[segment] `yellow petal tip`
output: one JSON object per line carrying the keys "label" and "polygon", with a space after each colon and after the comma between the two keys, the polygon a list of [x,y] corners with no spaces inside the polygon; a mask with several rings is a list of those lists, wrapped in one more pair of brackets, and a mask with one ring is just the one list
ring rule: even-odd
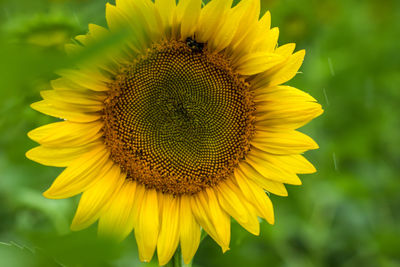
{"label": "yellow petal tip", "polygon": [[40,161],[40,157],[38,157],[38,153],[37,152],[38,148],[41,148],[39,147],[41,146],[37,147],[31,149],[25,153],[26,158],[28,158],[28,159],[38,163],[43,164]]}
{"label": "yellow petal tip", "polygon": [[169,258],[168,260],[162,259],[159,258],[159,265],[162,266],[168,265],[166,264],[169,262]]}
{"label": "yellow petal tip", "polygon": [[75,216],[70,226],[71,231],[80,231],[90,226],[93,223],[87,223],[89,222],[81,219],[83,218],[79,218]]}
{"label": "yellow petal tip", "polygon": [[43,196],[48,199],[62,199],[67,198],[69,197],[64,197],[56,194],[53,192],[55,191],[51,189],[53,188],[49,188],[49,189],[42,193]]}
{"label": "yellow petal tip", "polygon": [[35,141],[35,130],[31,130],[33,131],[29,131],[27,134],[27,135],[31,140]]}
{"label": "yellow petal tip", "polygon": [[256,236],[259,236],[260,234],[260,230],[258,226],[258,229],[255,231],[253,231],[250,233]]}
{"label": "yellow petal tip", "polygon": [[[30,150],[25,153],[25,157],[29,159],[29,160],[33,160],[31,157],[31,150],[33,149]],[[29,137],[29,132],[28,135]]]}
{"label": "yellow petal tip", "polygon": [[40,112],[41,101],[37,102],[35,102],[30,105],[31,108],[35,110]]}
{"label": "yellow petal tip", "polygon": [[106,4],[106,8],[111,7],[109,6],[114,7],[116,6],[111,4],[112,3],[107,2]]}
{"label": "yellow petal tip", "polygon": [[279,196],[287,197],[288,196],[288,192],[287,191],[282,191],[280,196],[279,194]]}
{"label": "yellow petal tip", "polygon": [[51,199],[54,199],[54,197],[51,193],[49,188],[48,190],[47,190],[41,194],[46,198]]}
{"label": "yellow petal tip", "polygon": [[71,231],[79,231],[83,229],[82,227],[79,227],[79,225],[75,223],[74,224],[74,220],[70,226]]}

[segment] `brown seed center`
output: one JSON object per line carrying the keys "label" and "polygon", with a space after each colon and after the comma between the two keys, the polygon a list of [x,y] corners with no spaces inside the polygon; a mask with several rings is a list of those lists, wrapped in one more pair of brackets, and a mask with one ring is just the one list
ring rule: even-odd
{"label": "brown seed center", "polygon": [[105,102],[104,117],[104,137],[106,145],[110,148],[112,160],[121,166],[122,170],[126,172],[128,179],[133,179],[149,188],[154,188],[159,191],[176,195],[185,194],[193,194],[216,184],[231,175],[239,160],[244,157],[249,145],[249,140],[253,131],[252,114],[254,107],[248,85],[232,69],[223,56],[209,53],[206,47],[200,49],[189,46],[186,42],[172,41],[154,45],[145,56],[140,57],[120,74],[111,88],[109,96]]}

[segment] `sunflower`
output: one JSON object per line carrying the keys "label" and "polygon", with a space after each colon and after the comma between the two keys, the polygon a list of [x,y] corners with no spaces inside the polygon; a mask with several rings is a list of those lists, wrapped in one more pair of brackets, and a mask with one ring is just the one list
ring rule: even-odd
{"label": "sunflower", "polygon": [[273,207],[268,194],[287,196],[284,184],[301,185],[297,174],[313,173],[316,169],[300,154],[319,147],[312,139],[296,130],[323,112],[314,98],[302,91],[282,84],[294,77],[302,63],[305,54],[304,50],[293,53],[296,44],[277,45],[279,29],[270,27],[270,12],[260,16],[260,0],[243,0],[233,7],[232,0],[213,0],[202,7],[202,0],[182,0],[176,4],[175,0],[117,0],[116,5],[106,4],[107,28],[89,24],[88,34],[75,37],[77,42],[67,45],[67,51],[78,52],[114,33],[123,31],[127,37],[115,51],[99,55],[101,60],[58,72],[60,77],[52,82],[52,90],[42,91],[43,100],[31,105],[35,110],[64,120],[37,128],[27,135],[41,145],[27,152],[27,157],[41,164],[66,168],[43,195],[50,199],[68,198],[82,193],[71,228],[78,231],[98,221],[98,231],[103,236],[123,241],[133,230],[137,242],[140,260],[150,262],[156,249],[160,266],[166,264],[180,245],[185,264],[190,262],[199,246],[202,228],[220,245],[223,251],[229,250],[231,217],[252,234],[259,235],[259,216],[270,224],[274,223]]}

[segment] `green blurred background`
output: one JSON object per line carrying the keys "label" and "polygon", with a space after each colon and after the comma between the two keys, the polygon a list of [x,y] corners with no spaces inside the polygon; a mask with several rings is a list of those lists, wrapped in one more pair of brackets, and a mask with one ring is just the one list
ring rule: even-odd
{"label": "green blurred background", "polygon": [[[252,236],[233,222],[231,250],[224,254],[210,238],[206,238],[194,259],[194,266],[400,266],[400,180],[400,111],[400,0],[304,0],[263,0],[262,5],[264,11],[268,9],[272,12],[272,25],[280,27],[280,43],[297,42],[297,49],[306,49],[307,53],[301,74],[288,83],[311,93],[323,106],[326,112],[301,130],[319,142],[321,149],[305,153],[318,169],[318,173],[302,176],[304,184],[300,187],[288,186],[289,198],[272,196],[276,215],[276,224],[272,226],[262,222],[260,237]],[[139,263],[133,235],[121,244],[114,245],[96,239],[96,226],[84,231],[73,233],[68,229],[79,197],[67,200],[46,200],[41,194],[51,183],[61,170],[36,164],[26,159],[23,153],[36,145],[25,136],[29,130],[54,120],[30,109],[29,104],[40,99],[38,91],[49,88],[49,81],[57,77],[54,73],[57,68],[72,66],[80,59],[66,58],[62,46],[70,41],[73,36],[86,33],[88,23],[104,24],[105,0],[16,0],[0,0],[0,246],[0,266],[157,266],[156,261],[147,265]],[[95,48],[90,55],[101,55],[113,42]]]}

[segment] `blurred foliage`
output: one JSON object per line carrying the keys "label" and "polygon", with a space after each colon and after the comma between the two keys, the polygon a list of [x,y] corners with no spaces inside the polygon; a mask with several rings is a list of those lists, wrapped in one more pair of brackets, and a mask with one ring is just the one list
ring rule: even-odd
{"label": "blurred foliage", "polygon": [[[300,187],[288,186],[289,197],[285,198],[272,196],[277,220],[273,227],[263,222],[260,237],[252,236],[233,222],[231,250],[224,254],[210,238],[205,238],[194,260],[195,266],[400,266],[400,184],[399,180],[400,164],[399,114],[400,94],[400,56],[399,50],[400,22],[400,0],[341,0],[263,0],[262,5],[264,11],[268,9],[272,12],[272,25],[280,27],[280,44],[295,42],[298,49],[306,49],[307,53],[301,74],[289,83],[311,93],[324,107],[326,113],[302,129],[318,141],[321,148],[306,154],[319,170],[316,174],[303,176],[304,185]],[[36,164],[25,159],[24,152],[36,145],[25,136],[29,130],[54,120],[30,109],[29,104],[40,99],[39,91],[49,87],[49,81],[55,78],[54,70],[73,65],[103,52],[113,46],[115,40],[109,40],[84,55],[68,59],[63,52],[63,45],[71,41],[75,35],[87,33],[87,23],[105,25],[104,0],[25,0],[9,1],[1,0],[0,6],[0,147],[0,266],[157,266],[156,262],[140,264],[133,235],[120,245],[97,239],[95,226],[77,233],[71,232],[69,226],[79,197],[67,200],[46,200],[41,194],[61,170]]]}

